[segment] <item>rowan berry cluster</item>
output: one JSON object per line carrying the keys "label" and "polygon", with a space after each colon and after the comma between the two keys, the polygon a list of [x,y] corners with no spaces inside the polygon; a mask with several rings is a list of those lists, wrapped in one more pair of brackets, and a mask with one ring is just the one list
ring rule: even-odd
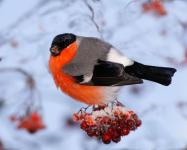
{"label": "rowan berry cluster", "polygon": [[46,127],[45,126],[42,120],[42,119],[41,115],[37,112],[32,112],[28,113],[28,114],[24,116],[20,116],[12,115],[10,118],[10,120],[16,123],[18,129],[24,129],[28,131],[29,133],[33,133],[37,132],[37,131],[42,129]]}
{"label": "rowan berry cluster", "polygon": [[85,111],[81,111],[73,115],[73,120],[77,122],[80,122],[80,126],[86,133],[87,131],[88,136],[93,137],[97,137],[98,139],[102,139],[103,143],[108,144],[112,141],[116,143],[120,141],[122,136],[124,136],[128,135],[130,131],[134,131],[135,130],[141,125],[141,121],[138,117],[133,111],[129,109],[124,106],[116,104],[114,104],[111,106],[107,105],[103,106],[93,107],[92,111],[89,113]]}
{"label": "rowan berry cluster", "polygon": [[152,12],[159,16],[163,16],[167,15],[166,9],[165,8],[161,1],[157,0],[152,0],[151,2],[147,2],[143,3],[142,7],[144,12]]}

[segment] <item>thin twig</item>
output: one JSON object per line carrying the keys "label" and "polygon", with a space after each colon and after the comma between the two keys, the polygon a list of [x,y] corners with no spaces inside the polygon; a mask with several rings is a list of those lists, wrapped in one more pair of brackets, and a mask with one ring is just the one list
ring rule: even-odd
{"label": "thin twig", "polygon": [[35,87],[35,82],[32,76],[33,75],[31,75],[27,72],[24,70],[20,68],[0,68],[0,72],[16,72],[21,74],[26,77],[26,82],[29,88],[32,89]]}
{"label": "thin twig", "polygon": [[89,4],[87,0],[83,0],[85,4],[91,13],[91,14],[90,18],[92,22],[96,28],[97,32],[99,33],[101,38],[103,38],[101,31],[99,26],[95,20],[95,13],[93,7]]}

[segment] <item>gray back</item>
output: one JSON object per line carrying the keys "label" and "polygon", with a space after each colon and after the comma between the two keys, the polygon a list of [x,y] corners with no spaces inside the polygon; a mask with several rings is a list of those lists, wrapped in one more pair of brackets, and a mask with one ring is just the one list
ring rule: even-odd
{"label": "gray back", "polygon": [[77,37],[80,42],[80,46],[79,44],[78,50],[75,57],[74,58],[71,62],[63,67],[63,71],[68,74],[72,76],[89,75],[91,75],[93,72],[94,67],[97,63],[99,58],[101,60],[106,60],[106,57],[108,52],[112,46],[109,44],[99,39],[91,37]]}

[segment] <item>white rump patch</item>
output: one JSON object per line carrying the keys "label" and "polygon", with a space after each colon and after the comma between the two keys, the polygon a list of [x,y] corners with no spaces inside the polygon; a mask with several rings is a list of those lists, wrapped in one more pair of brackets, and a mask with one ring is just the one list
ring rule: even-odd
{"label": "white rump patch", "polygon": [[124,66],[124,67],[129,66],[134,64],[134,61],[125,56],[117,50],[115,48],[111,48],[107,56],[107,61],[118,63],[125,65]]}

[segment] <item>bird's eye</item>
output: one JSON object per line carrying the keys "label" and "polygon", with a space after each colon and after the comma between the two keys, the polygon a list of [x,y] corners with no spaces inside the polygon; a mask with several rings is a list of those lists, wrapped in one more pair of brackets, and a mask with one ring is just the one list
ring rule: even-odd
{"label": "bird's eye", "polygon": [[53,52],[58,51],[58,47],[56,46],[54,46],[51,48]]}
{"label": "bird's eye", "polygon": [[56,56],[60,54],[60,50],[58,46],[55,45],[51,47],[50,50],[51,54],[54,56]]}

